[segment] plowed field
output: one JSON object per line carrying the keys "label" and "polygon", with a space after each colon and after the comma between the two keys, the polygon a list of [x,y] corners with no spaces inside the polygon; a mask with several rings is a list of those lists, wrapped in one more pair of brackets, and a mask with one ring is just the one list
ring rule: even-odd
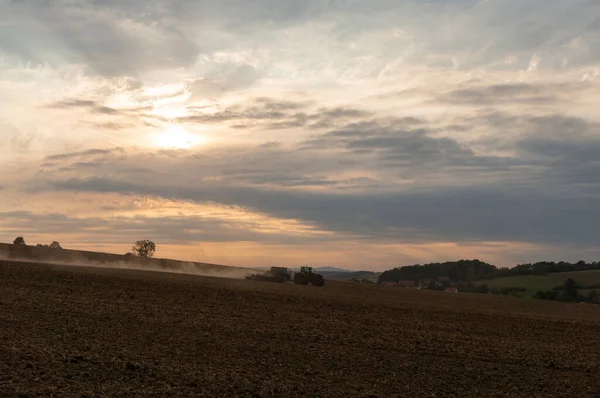
{"label": "plowed field", "polygon": [[0,396],[90,396],[339,397],[461,397],[600,397],[600,306],[556,303],[530,299],[417,291],[330,281],[324,288],[149,272],[0,262]]}

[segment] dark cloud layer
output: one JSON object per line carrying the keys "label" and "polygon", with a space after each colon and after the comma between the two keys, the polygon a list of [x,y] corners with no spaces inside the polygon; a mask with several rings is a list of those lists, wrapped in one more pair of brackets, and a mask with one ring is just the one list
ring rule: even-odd
{"label": "dark cloud layer", "polygon": [[[479,155],[468,145],[451,138],[435,136],[435,129],[420,128],[410,129],[419,120],[371,121],[347,124],[344,128],[321,133],[308,142],[292,147],[271,143],[202,156],[184,151],[157,153],[133,153],[120,150],[93,150],[49,156],[46,161],[69,160],[68,168],[48,170],[42,179],[30,182],[35,189],[130,194],[239,206],[278,218],[295,219],[322,229],[372,241],[406,243],[420,243],[436,241],[517,241],[544,244],[566,244],[593,245],[600,243],[600,235],[596,234],[596,220],[600,219],[600,178],[597,173],[600,142],[598,135],[590,135],[598,127],[580,119],[550,115],[531,117],[521,123],[528,126],[530,132],[512,144],[513,156]],[[143,168],[150,158],[160,168]],[[563,136],[570,128],[578,130],[578,135]],[[189,169],[199,170],[195,175],[179,173]],[[341,173],[358,177],[334,178]],[[375,178],[364,177],[364,173],[371,173]],[[100,156],[100,162],[88,160]],[[120,162],[110,161],[119,156]]]}
{"label": "dark cloud layer", "polygon": [[216,185],[206,185],[196,188],[171,187],[115,181],[99,178],[73,179],[52,182],[55,189],[74,191],[103,192],[150,195],[173,199],[183,199],[201,202],[214,201],[225,204],[243,206],[278,217],[293,218],[316,224],[327,229],[377,241],[404,243],[420,243],[439,240],[466,241],[523,241],[536,243],[599,244],[600,238],[594,233],[600,213],[597,203],[598,197],[580,198],[564,197],[540,193],[521,185],[500,187],[461,188],[457,189],[448,188],[407,193],[337,195],[309,192],[269,191],[245,187],[234,188]]}
{"label": "dark cloud layer", "polygon": [[519,103],[533,105],[541,105],[554,103],[558,98],[542,86],[520,83],[510,84],[494,85],[483,87],[477,87],[455,90],[440,98],[441,101],[453,104],[474,105],[480,106],[504,103],[508,103],[512,104]]}

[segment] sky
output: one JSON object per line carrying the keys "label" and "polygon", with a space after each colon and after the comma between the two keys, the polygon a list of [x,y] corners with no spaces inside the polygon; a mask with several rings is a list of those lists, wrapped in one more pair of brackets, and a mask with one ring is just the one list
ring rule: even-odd
{"label": "sky", "polygon": [[0,0],[0,241],[9,242],[22,235],[28,244],[59,242],[66,248],[126,253],[138,238],[156,241],[157,256],[244,266],[297,265],[332,266],[367,270],[474,257],[504,267],[538,260],[600,261],[600,0],[144,0]]}

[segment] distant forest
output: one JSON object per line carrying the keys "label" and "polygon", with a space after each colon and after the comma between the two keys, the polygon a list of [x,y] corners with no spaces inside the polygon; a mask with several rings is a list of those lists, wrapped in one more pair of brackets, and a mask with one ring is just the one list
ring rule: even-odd
{"label": "distant forest", "polygon": [[448,279],[455,282],[462,281],[471,281],[497,278],[521,275],[545,275],[553,273],[594,270],[600,270],[600,262],[587,263],[583,260],[576,263],[560,262],[543,262],[520,264],[512,268],[504,267],[500,268],[476,259],[474,260],[462,260],[453,262],[437,263],[399,267],[383,272],[379,277],[378,282],[397,282],[402,280],[420,282],[427,280]]}

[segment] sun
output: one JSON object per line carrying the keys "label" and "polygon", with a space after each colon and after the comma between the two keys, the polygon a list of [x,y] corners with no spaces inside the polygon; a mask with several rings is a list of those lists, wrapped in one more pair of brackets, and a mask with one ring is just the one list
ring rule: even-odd
{"label": "sun", "polygon": [[155,136],[155,144],[161,148],[170,149],[187,149],[195,145],[199,144],[201,140],[200,137],[189,133],[182,125],[170,125]]}

